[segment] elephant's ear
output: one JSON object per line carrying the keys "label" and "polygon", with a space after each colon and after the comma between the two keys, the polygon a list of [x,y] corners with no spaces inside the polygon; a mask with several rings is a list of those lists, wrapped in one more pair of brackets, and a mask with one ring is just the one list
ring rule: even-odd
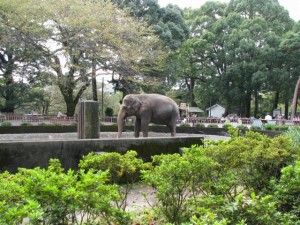
{"label": "elephant's ear", "polygon": [[135,111],[136,112],[139,110],[142,104],[142,103],[138,97],[134,96],[132,99],[132,107]]}

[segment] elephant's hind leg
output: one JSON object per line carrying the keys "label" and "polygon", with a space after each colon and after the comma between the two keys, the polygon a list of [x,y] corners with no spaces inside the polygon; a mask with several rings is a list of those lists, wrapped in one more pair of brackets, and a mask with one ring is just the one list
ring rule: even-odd
{"label": "elephant's hind leg", "polygon": [[134,137],[137,138],[139,137],[141,129],[141,119],[136,118],[135,122],[134,131]]}
{"label": "elephant's hind leg", "polygon": [[168,127],[171,133],[171,136],[174,137],[176,136],[176,124],[174,125],[168,125]]}

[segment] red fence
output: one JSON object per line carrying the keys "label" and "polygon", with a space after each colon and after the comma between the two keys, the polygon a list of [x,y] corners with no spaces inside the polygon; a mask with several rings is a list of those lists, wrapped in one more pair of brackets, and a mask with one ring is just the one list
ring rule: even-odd
{"label": "red fence", "polygon": [[[6,113],[2,113],[0,116],[0,122],[7,121],[11,122],[14,125],[19,125],[24,122],[28,122],[36,124],[42,124],[40,123],[50,124],[54,124],[71,125],[77,122],[77,117],[72,117],[60,116],[62,117],[45,115],[29,114],[22,114]],[[191,117],[187,118],[187,122],[192,123],[202,123],[217,124],[221,124],[225,121],[220,118],[213,118]],[[289,125],[300,125],[300,120],[287,120],[281,119],[279,120],[272,120],[273,124],[282,125],[282,124]],[[117,123],[117,117],[99,117],[100,122],[105,123]],[[249,118],[240,118],[242,124],[247,125],[251,125],[253,121]],[[131,124],[134,122],[134,118],[131,117],[126,119],[126,124]],[[268,122],[262,118],[261,123],[266,123]],[[238,122],[235,118],[229,122]],[[178,123],[182,122],[179,118]]]}

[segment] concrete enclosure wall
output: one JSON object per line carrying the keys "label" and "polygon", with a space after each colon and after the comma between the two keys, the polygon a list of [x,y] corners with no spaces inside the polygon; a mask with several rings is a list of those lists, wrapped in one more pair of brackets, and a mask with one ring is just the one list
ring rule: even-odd
{"label": "concrete enclosure wall", "polygon": [[179,153],[182,147],[189,147],[195,144],[199,145],[203,144],[203,138],[199,137],[170,137],[168,138],[157,138],[107,139],[91,139],[69,140],[59,140],[29,141],[19,141],[13,142],[9,141],[0,143],[0,172],[8,171],[13,173],[17,171],[19,167],[24,168],[32,168],[36,167],[47,168],[50,158],[56,158],[60,160],[64,169],[77,169],[79,161],[90,152],[118,152],[123,154],[128,150],[133,150],[137,151],[139,156],[145,161],[150,161],[152,155],[164,154]]}

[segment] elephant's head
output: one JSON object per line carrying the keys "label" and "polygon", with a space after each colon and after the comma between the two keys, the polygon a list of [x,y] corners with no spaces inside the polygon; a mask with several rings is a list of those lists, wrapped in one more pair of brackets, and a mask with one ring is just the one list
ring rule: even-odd
{"label": "elephant's head", "polygon": [[123,122],[125,118],[130,116],[137,115],[142,104],[140,100],[137,96],[133,95],[126,95],[123,100],[118,114],[118,138],[120,138],[122,134],[123,126]]}

